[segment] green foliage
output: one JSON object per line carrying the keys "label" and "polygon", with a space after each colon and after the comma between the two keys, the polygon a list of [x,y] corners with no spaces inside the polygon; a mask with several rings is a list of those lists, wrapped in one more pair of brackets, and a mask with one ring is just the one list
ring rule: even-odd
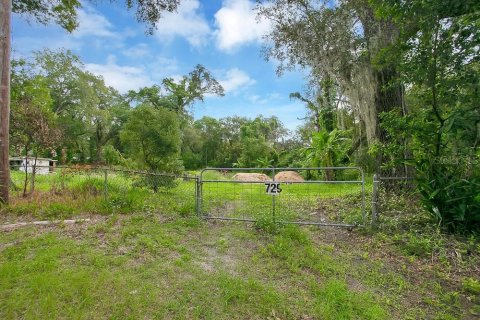
{"label": "green foliage", "polygon": [[78,162],[95,162],[100,161],[102,148],[111,140],[115,140],[118,135],[119,128],[125,120],[126,104],[114,89],[106,86],[102,78],[85,71],[85,68],[80,59],[69,51],[57,51],[45,50],[41,52],[35,52],[34,59],[23,66],[24,71],[33,76],[44,78],[47,89],[52,101],[48,111],[53,113],[62,136],[61,142],[56,149],[62,163],[73,161]]}
{"label": "green foliage", "polygon": [[[385,130],[392,138],[392,143],[384,146],[385,153],[391,156],[390,161],[384,164],[385,169],[394,168],[400,165],[408,165],[416,167],[417,187],[425,206],[437,223],[443,226],[448,230],[454,232],[468,232],[478,230],[480,221],[478,196],[480,188],[480,173],[477,165],[478,157],[471,151],[475,150],[461,145],[467,140],[457,140],[458,129],[461,133],[469,126],[463,127],[460,117],[454,116],[458,124],[453,123],[442,130],[442,146],[439,150],[439,154],[435,156],[437,139],[435,120],[429,117],[429,110],[422,109],[405,117],[399,117],[397,112],[386,113],[382,115],[383,123]],[[403,139],[408,139],[411,152],[411,159],[404,160],[401,146],[398,142]]]}
{"label": "green foliage", "polygon": [[[315,131],[319,132],[323,130],[329,132],[333,131],[335,127],[336,109],[335,102],[337,93],[335,89],[335,81],[328,76],[324,77],[326,78],[321,79],[315,89],[317,90],[315,98],[315,102],[303,97],[299,92],[291,93],[290,98],[294,98],[306,103],[306,106],[309,113],[308,121],[315,127]],[[341,109],[337,114],[341,118]]]}
{"label": "green foliage", "polygon": [[[415,167],[419,191],[425,206],[434,218],[436,222],[451,232],[469,232],[479,230],[480,222],[478,195],[480,184],[480,173],[478,169],[478,145],[480,113],[478,107],[479,92],[478,85],[480,77],[478,59],[478,23],[479,7],[472,1],[449,1],[439,2],[419,1],[410,4],[391,1],[374,2],[380,16],[392,17],[398,26],[399,34],[396,45],[386,49],[378,57],[378,64],[395,62],[402,73],[398,80],[408,86],[406,105],[402,109],[382,115],[383,128],[391,141],[382,147],[389,158],[383,167],[390,169],[406,164]],[[405,116],[406,107],[409,112]]]}
{"label": "green foliage", "polygon": [[[192,124],[196,131],[198,136],[198,145],[192,146],[192,152],[196,151],[200,158],[199,161],[200,166],[225,166],[223,157],[228,150],[225,150],[226,147],[223,141],[225,131],[229,129],[222,126],[221,121],[210,117],[203,117]],[[189,141],[190,145],[193,141],[191,138]]]}
{"label": "green foliage", "polygon": [[[341,165],[341,161],[350,147],[351,141],[348,137],[348,132],[346,132],[335,129],[330,132],[323,130],[312,134],[312,141],[311,146],[305,148],[305,153],[307,166],[314,167],[333,167]],[[331,170],[325,170],[325,178],[328,180],[333,180],[334,176],[334,172]]]}
{"label": "green foliage", "polygon": [[282,226],[273,219],[273,217],[259,217],[254,223],[254,227],[258,230],[262,231],[269,234],[274,234],[278,233]]}
{"label": "green foliage", "polygon": [[[17,0],[12,3],[12,11],[18,14],[26,15],[33,18],[38,22],[42,24],[46,24],[52,21],[71,33],[78,26],[77,15],[77,11],[81,6],[81,2],[76,0]],[[147,23],[148,27],[148,32],[152,33],[161,17],[164,12],[174,12],[177,8],[179,4],[179,0],[162,0],[150,1],[128,0],[125,4],[128,9],[136,8],[136,17],[139,22]]]}
{"label": "green foliage", "polygon": [[119,165],[124,163],[124,159],[122,155],[115,147],[111,145],[108,145],[103,148],[102,153],[102,158],[105,163],[110,166]]}
{"label": "green foliage", "polygon": [[192,72],[190,72],[188,76],[183,76],[181,80],[175,82],[172,78],[167,78],[163,80],[164,87],[170,94],[165,98],[171,102],[167,105],[174,111],[180,114],[187,112],[186,107],[190,106],[194,101],[199,100],[203,102],[204,96],[208,94],[223,96],[224,94],[224,89],[205,67],[201,65],[197,65]]}
{"label": "green foliage", "polygon": [[241,126],[240,131],[240,141],[242,148],[240,156],[237,160],[236,165],[238,167],[270,167],[275,165],[276,160],[278,160],[275,148],[280,138],[284,136],[286,132],[281,123],[276,117],[266,118],[260,116],[251,121]]}
{"label": "green foliage", "polygon": [[477,279],[471,278],[467,278],[463,280],[463,288],[466,292],[480,296],[480,281]]}
{"label": "green foliage", "polygon": [[109,196],[107,200],[103,202],[104,209],[108,213],[123,213],[125,214],[135,212],[142,209],[143,204],[145,199],[144,195],[140,192],[136,191],[131,191],[126,194],[124,193],[116,193],[112,192],[112,195]]}
{"label": "green foliage", "polygon": [[409,234],[408,239],[403,243],[402,248],[407,255],[422,257],[428,257],[432,255],[433,249],[438,247],[434,240],[428,237],[417,234]]}
{"label": "green foliage", "polygon": [[[86,179],[83,177],[78,177],[70,183],[72,191],[76,194],[87,196],[98,196],[103,194],[105,189],[104,180],[100,175],[95,177],[87,177]],[[111,184],[110,189],[113,189],[113,186]]]}
{"label": "green foliage", "polygon": [[164,108],[157,109],[147,105],[141,105],[133,110],[124,128],[121,133],[121,140],[125,144],[128,154],[136,159],[141,166],[155,172],[177,172],[181,168],[179,159],[180,145],[180,132],[178,119],[175,113]]}
{"label": "green foliage", "polygon": [[52,110],[53,101],[48,87],[48,83],[46,78],[40,75],[30,74],[25,61],[12,61],[13,67],[11,83],[11,113],[10,115],[12,124],[10,130],[12,146],[16,151],[21,150],[27,155],[35,148],[35,155],[46,153],[47,150],[53,148],[59,143],[60,133],[57,128],[58,122],[57,116]]}
{"label": "green foliage", "polygon": [[52,21],[71,33],[77,26],[77,10],[81,7],[81,3],[76,0],[71,1],[57,0],[19,0],[12,2],[12,11],[19,14],[24,14],[34,18],[38,23],[46,24]]}
{"label": "green foliage", "polygon": [[329,280],[325,285],[317,289],[316,293],[317,299],[315,306],[316,313],[323,319],[350,319],[354,318],[363,319],[385,319],[387,315],[386,311],[381,307],[374,303],[372,295],[368,294],[360,294],[350,291],[344,281],[336,280]]}
{"label": "green foliage", "polygon": [[480,189],[480,176],[475,175],[462,178],[464,169],[460,167],[451,168],[452,166],[438,163],[433,164],[426,162],[418,169],[418,187],[424,204],[436,221],[450,231],[461,232],[480,231],[480,203],[479,199]]}
{"label": "green foliage", "polygon": [[279,120],[275,116],[267,118],[259,116],[254,119],[250,119],[239,117],[226,117],[218,120],[210,117],[204,117],[194,122],[192,128],[184,128],[184,139],[182,147],[182,157],[188,161],[189,165],[185,164],[186,168],[205,167],[266,167],[277,165],[279,158],[279,154],[287,150],[292,140],[287,139],[287,131]]}
{"label": "green foliage", "polygon": [[65,219],[72,216],[77,212],[76,208],[72,207],[72,205],[67,203],[53,203],[43,208],[43,212],[40,214],[44,217],[48,219]]}
{"label": "green foliage", "polygon": [[141,88],[138,92],[132,91],[128,91],[127,98],[136,105],[147,104],[156,108],[165,108],[174,112],[182,118],[182,128],[189,119],[188,108],[196,101],[203,101],[205,95],[209,94],[223,96],[223,88],[205,67],[201,65],[197,65],[192,72],[177,81],[171,78],[165,78],[162,82],[162,86],[158,85],[154,85],[150,87]]}
{"label": "green foliage", "polygon": [[241,167],[246,168],[255,167],[259,166],[258,159],[261,158],[269,158],[270,149],[263,138],[258,138],[250,136],[244,136],[241,141],[242,143],[242,152],[240,156],[237,161],[237,167]]}

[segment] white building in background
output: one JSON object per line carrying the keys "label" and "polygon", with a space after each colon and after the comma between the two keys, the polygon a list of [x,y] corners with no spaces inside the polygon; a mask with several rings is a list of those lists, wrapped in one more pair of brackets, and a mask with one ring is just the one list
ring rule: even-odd
{"label": "white building in background", "polygon": [[36,174],[46,174],[51,173],[55,171],[56,165],[57,160],[46,158],[39,158],[35,159],[34,157],[12,157],[9,159],[11,170],[17,170],[25,172],[32,173],[35,165],[36,169]]}

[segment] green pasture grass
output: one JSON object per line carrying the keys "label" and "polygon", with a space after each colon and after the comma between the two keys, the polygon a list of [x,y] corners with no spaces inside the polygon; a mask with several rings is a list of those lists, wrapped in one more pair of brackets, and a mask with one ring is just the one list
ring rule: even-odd
{"label": "green pasture grass", "polygon": [[28,215],[36,219],[65,219],[84,214],[101,214],[147,212],[160,211],[173,214],[190,215],[195,213],[195,180],[183,181],[177,178],[171,188],[160,187],[156,193],[146,183],[143,175],[118,172],[108,172],[106,183],[104,171],[76,172],[60,170],[54,174],[44,175],[36,175],[35,182],[35,192],[23,197],[23,183],[24,173],[20,172],[12,172],[12,179],[19,190],[13,191],[11,205],[2,207],[1,212],[15,216]]}
{"label": "green pasture grass", "polygon": [[143,215],[120,218],[114,216],[97,225],[77,227],[82,237],[71,237],[67,228],[37,234],[34,229],[24,229],[0,235],[1,243],[9,243],[21,235],[21,242],[3,248],[0,252],[0,319],[72,318],[85,319],[119,318],[126,319],[148,318],[203,319],[295,319],[306,315],[323,319],[386,319],[388,314],[373,291],[357,292],[350,289],[344,279],[335,275],[348,268],[333,257],[333,253],[315,247],[308,234],[295,227],[285,227],[275,235],[264,234],[248,228],[227,226],[208,230],[204,223],[194,218],[177,218],[165,223],[158,223],[156,215]]}
{"label": "green pasture grass", "polygon": [[[361,236],[328,229],[306,228],[290,225],[276,226],[272,229],[235,223],[208,223],[194,217],[167,216],[146,212],[133,215],[113,214],[94,223],[44,229],[31,227],[0,233],[0,319],[31,319],[54,318],[97,319],[111,318],[126,319],[328,319],[458,319],[468,314],[458,293],[440,285],[432,276],[423,277],[424,270],[412,271],[399,267],[400,256],[391,261],[377,257],[378,247],[364,241]],[[461,284],[464,294],[477,295],[478,281],[470,277]],[[337,234],[344,234],[344,241],[330,239]]]}
{"label": "green pasture grass", "polygon": [[[157,193],[143,184],[140,176],[109,172],[107,179],[107,193],[105,198],[103,172],[89,174],[49,175],[36,182],[39,192],[28,197],[15,199],[10,206],[2,208],[2,215],[13,215],[21,220],[27,217],[54,219],[76,217],[86,213],[93,214],[95,223],[41,228],[31,227],[0,233],[0,319],[36,318],[115,319],[369,319],[466,319],[479,313],[478,281],[470,266],[477,266],[480,246],[474,237],[460,246],[434,231],[419,233],[420,220],[407,211],[402,217],[387,216],[380,220],[380,230],[368,229],[350,232],[326,228],[300,227],[275,223],[281,219],[295,220],[307,217],[315,210],[330,218],[345,222],[359,220],[360,185],[285,185],[282,194],[274,198],[279,209],[275,221],[269,210],[273,196],[265,195],[264,184],[204,183],[204,209],[223,214],[229,211],[240,217],[256,217],[256,224],[205,222],[195,217],[195,182],[177,179],[171,188],[160,188]],[[212,172],[212,180],[229,179],[219,173]],[[15,175],[15,181],[21,181],[21,175]]]}

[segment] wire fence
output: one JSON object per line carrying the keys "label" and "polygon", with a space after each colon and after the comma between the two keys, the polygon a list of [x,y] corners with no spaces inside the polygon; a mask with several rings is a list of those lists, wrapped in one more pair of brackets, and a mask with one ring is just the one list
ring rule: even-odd
{"label": "wire fence", "polygon": [[[365,225],[365,181],[363,171],[358,168],[349,167],[337,168],[211,168],[203,170],[200,176],[200,198],[198,210],[200,215],[208,219],[251,221],[258,221],[264,219],[270,219],[276,222],[319,225],[348,226]],[[219,172],[225,173],[223,177],[218,177]]]}
{"label": "wire fence", "polygon": [[34,202],[49,207],[72,207],[85,212],[116,212],[151,211],[174,212],[184,214],[194,214],[196,210],[198,177],[190,175],[178,175],[121,169],[98,167],[86,165],[70,166],[60,166],[53,168],[49,166],[37,166],[33,168],[20,165],[11,166],[10,197],[10,202],[18,207]]}
{"label": "wire fence", "polygon": [[178,175],[82,165],[70,166],[43,166],[27,167],[19,165],[11,167],[11,209],[21,213],[30,213],[47,218],[69,217],[77,213],[110,213],[157,212],[187,215],[196,214],[202,218],[213,219],[249,221],[272,220],[276,222],[285,223],[339,226],[357,226],[366,225],[365,178],[362,170],[354,167],[331,168],[211,168],[203,170],[199,176],[189,175]]}

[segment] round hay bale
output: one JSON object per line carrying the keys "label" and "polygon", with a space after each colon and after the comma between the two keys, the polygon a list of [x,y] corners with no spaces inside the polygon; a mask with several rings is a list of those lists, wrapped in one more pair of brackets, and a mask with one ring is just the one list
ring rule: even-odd
{"label": "round hay bale", "polygon": [[272,179],[265,174],[257,173],[236,173],[232,178],[233,180],[238,181],[246,181],[259,182],[268,181]]}
{"label": "round hay bale", "polygon": [[301,182],[305,181],[302,176],[298,173],[294,171],[284,171],[277,173],[275,176],[275,181],[290,182]]}

